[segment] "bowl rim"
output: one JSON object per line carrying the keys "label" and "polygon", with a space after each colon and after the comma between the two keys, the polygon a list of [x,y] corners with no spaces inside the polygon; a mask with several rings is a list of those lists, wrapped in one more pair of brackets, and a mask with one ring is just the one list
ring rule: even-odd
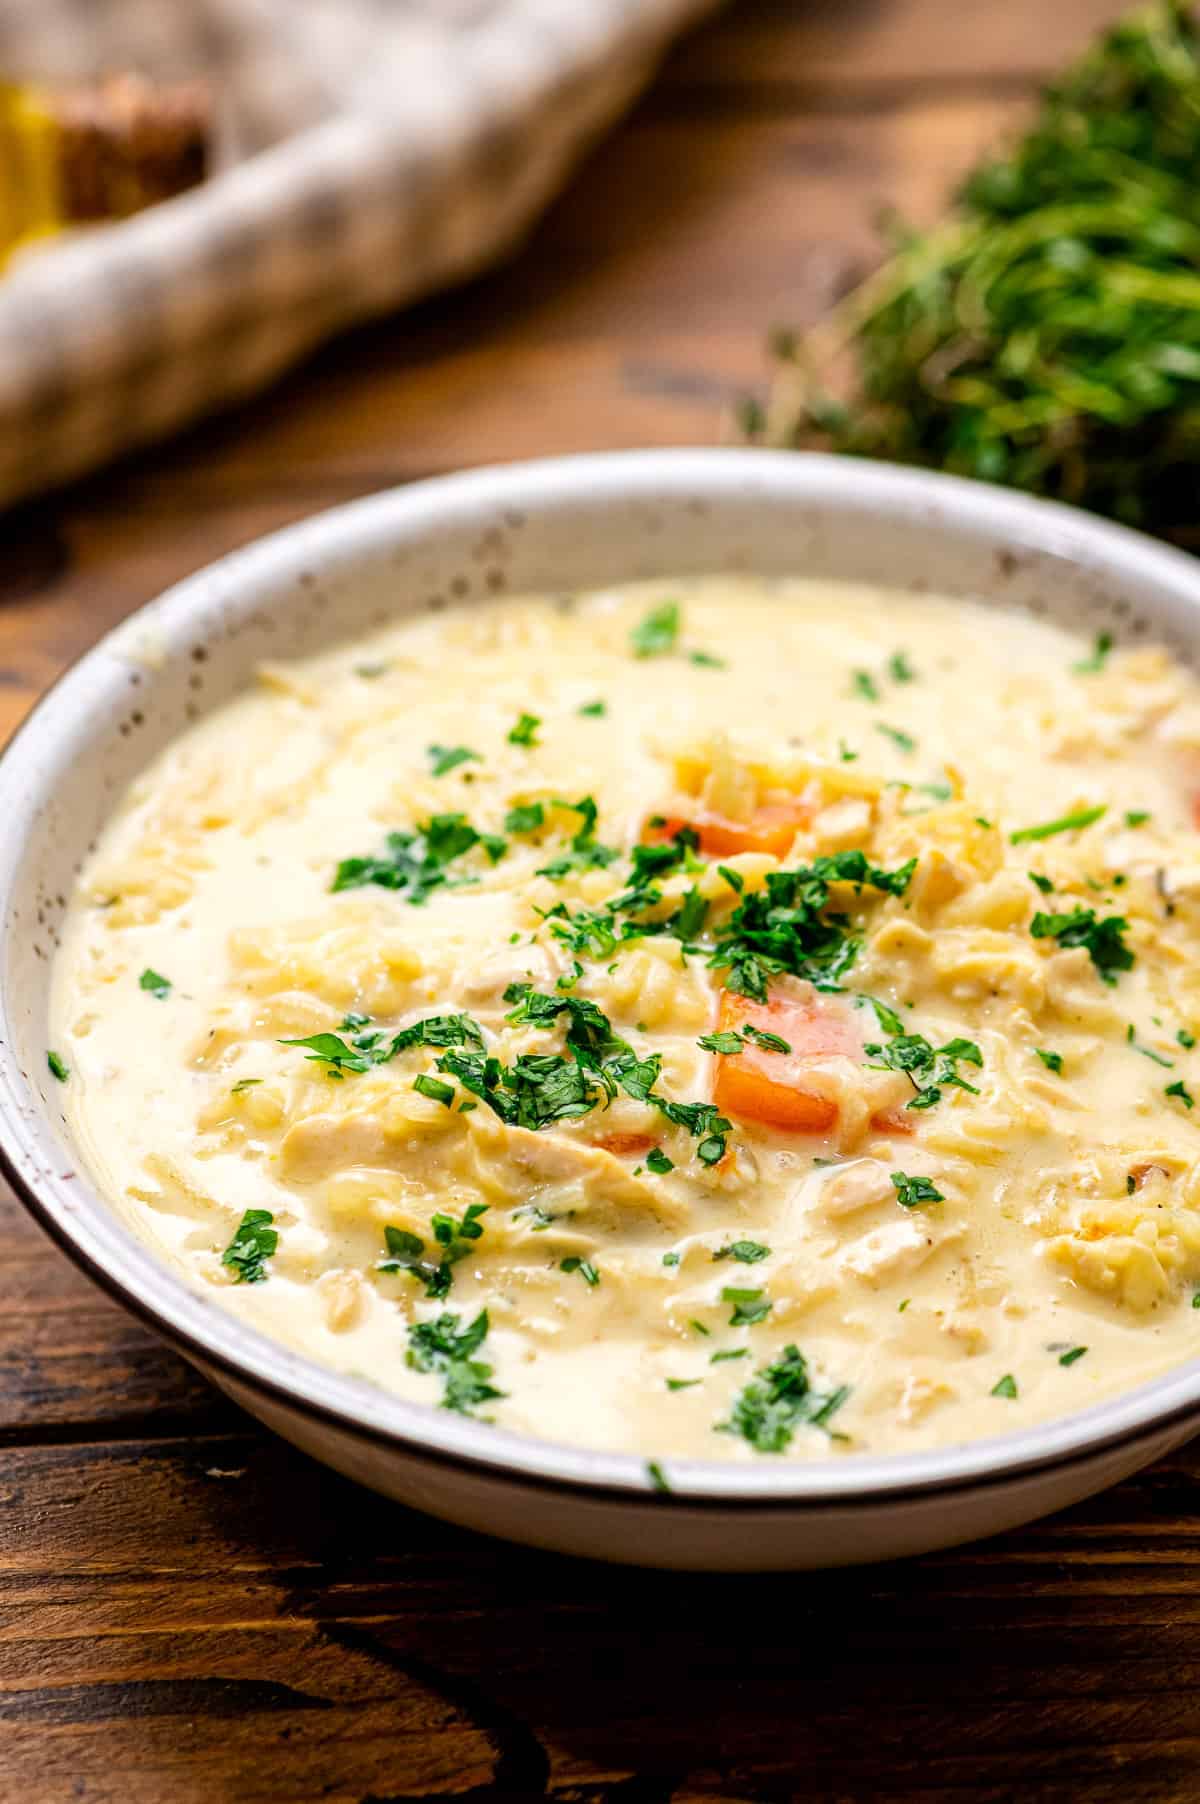
{"label": "bowl rim", "polygon": [[[1007,546],[1061,556],[1137,587],[1156,586],[1195,611],[1200,644],[1200,561],[1125,528],[1064,506],[944,474],[821,454],[754,450],[671,448],[559,457],[470,470],[379,492],[298,521],[206,566],[127,616],[71,664],[31,710],[0,754],[0,903],[8,902],[28,828],[49,797],[43,746],[81,717],[96,718],[107,653],[146,620],[191,633],[211,616],[255,609],[261,588],[297,578],[314,557],[356,556],[387,543],[397,528],[468,512],[614,500],[647,502],[688,493],[718,508],[723,498],[822,502],[862,514],[931,516]],[[28,1211],[94,1282],[200,1364],[294,1411],[406,1456],[559,1492],[645,1498],[653,1484],[646,1455],[578,1447],[522,1434],[404,1398],[311,1359],[244,1322],[193,1286],[133,1234],[80,1169],[63,1171],[61,1137],[17,1055],[6,993],[0,997],[0,1169]],[[664,1456],[671,1489],[654,1492],[658,1504],[791,1510],[870,1505],[1016,1482],[1176,1428],[1200,1413],[1200,1356],[1130,1390],[1061,1417],[974,1440],[916,1452],[760,1463]],[[0,949],[13,937],[12,912],[3,907]]]}

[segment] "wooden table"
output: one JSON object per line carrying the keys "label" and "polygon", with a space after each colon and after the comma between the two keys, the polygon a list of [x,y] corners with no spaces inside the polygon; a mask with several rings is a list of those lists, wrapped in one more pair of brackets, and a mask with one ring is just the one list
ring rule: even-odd
{"label": "wooden table", "polygon": [[[0,1206],[0,1800],[175,1804],[546,1797],[585,1804],[702,1800],[1022,1800],[1029,1804],[1200,1799],[1199,1457],[1185,1453],[1068,1515],[994,1543],[890,1568],[778,1579],[704,1579],[589,1567],[479,1539],[393,1507],[344,1483],[260,1431],[78,1277],[7,1199]],[[41,688],[107,625],[214,556],[329,503],[463,464],[603,446],[711,442],[731,397],[758,378],[764,328],[811,317],[872,258],[874,209],[884,201],[929,218],[956,172],[1021,110],[1030,87],[1117,9],[1105,0],[760,0],[734,9],[682,47],[631,121],[597,153],[522,255],[497,276],[341,342],[261,404],[0,524],[0,726],[11,727]]]}

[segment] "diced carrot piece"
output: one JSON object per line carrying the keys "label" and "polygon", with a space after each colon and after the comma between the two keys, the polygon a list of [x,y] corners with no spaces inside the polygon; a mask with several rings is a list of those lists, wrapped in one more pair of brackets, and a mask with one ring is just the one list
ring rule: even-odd
{"label": "diced carrot piece", "polygon": [[[827,1133],[836,1125],[837,1103],[804,1087],[804,1069],[811,1060],[838,1055],[861,1060],[864,1046],[857,1022],[835,1002],[827,1001],[814,992],[808,997],[776,994],[762,1004],[726,991],[721,996],[718,1024],[725,1031],[747,1024],[785,1039],[792,1048],[790,1054],[769,1050],[750,1041],[738,1055],[720,1055],[713,1097],[723,1112],[795,1132]],[[880,1132],[911,1135],[916,1124],[901,1108],[879,1112],[871,1123]]]}
{"label": "diced carrot piece", "polygon": [[797,798],[764,803],[748,821],[737,821],[711,811],[700,811],[688,817],[676,816],[663,820],[661,825],[645,824],[642,837],[647,842],[668,841],[685,826],[691,826],[698,834],[700,851],[709,857],[722,858],[745,852],[757,852],[782,857],[788,852],[797,831],[811,821],[814,810]]}
{"label": "diced carrot piece", "polygon": [[598,1148],[618,1157],[627,1156],[642,1156],[649,1152],[656,1144],[655,1137],[646,1134],[629,1132],[630,1133],[614,1133],[597,1139],[593,1144]]}
{"label": "diced carrot piece", "polygon": [[812,994],[811,998],[776,995],[763,1004],[725,990],[720,1001],[718,1028],[728,1030],[747,1024],[785,1039],[793,1049],[788,1053],[767,1050],[750,1041],[739,1055],[720,1056],[713,1097],[721,1111],[794,1132],[828,1132],[837,1122],[837,1103],[804,1087],[804,1069],[813,1059],[838,1054],[858,1058],[863,1047],[852,1023]]}

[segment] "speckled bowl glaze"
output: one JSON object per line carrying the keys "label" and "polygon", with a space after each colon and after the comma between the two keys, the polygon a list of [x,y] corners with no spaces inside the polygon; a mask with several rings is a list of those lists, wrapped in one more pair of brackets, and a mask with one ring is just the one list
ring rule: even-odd
{"label": "speckled bowl glaze", "polygon": [[0,760],[0,1159],[31,1213],[92,1278],[157,1329],[250,1412],[319,1459],[401,1501],[494,1535],[607,1559],[697,1569],[782,1569],[871,1561],[966,1541],[1033,1519],[1122,1479],[1200,1428],[1200,1360],[1116,1399],[1042,1426],[916,1455],[834,1457],[812,1465],[768,1456],[752,1464],[672,1460],[667,1493],[654,1488],[642,1459],[534,1440],[408,1401],[315,1364],[244,1325],[137,1241],[79,1168],[46,1064],[47,989],[59,923],[78,872],[118,795],[185,724],[239,692],[259,660],[306,654],[404,613],[512,591],[566,588],[719,570],[824,576],[970,594],[1065,617],[1091,631],[1116,624],[1124,638],[1152,631],[1191,658],[1200,644],[1200,563],[1085,515],[950,478],[817,456],[718,450],[637,452],[515,465],[415,485],[329,512],[223,560],[149,604],[78,662],[42,702]]}

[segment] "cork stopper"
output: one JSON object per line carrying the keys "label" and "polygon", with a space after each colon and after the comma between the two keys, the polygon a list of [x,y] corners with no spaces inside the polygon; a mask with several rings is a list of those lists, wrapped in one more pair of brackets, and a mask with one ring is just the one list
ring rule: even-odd
{"label": "cork stopper", "polygon": [[41,101],[57,127],[60,203],[64,220],[80,222],[124,217],[200,183],[208,171],[212,113],[210,92],[202,81],[162,86],[133,74],[116,74],[94,83],[44,93]]}

